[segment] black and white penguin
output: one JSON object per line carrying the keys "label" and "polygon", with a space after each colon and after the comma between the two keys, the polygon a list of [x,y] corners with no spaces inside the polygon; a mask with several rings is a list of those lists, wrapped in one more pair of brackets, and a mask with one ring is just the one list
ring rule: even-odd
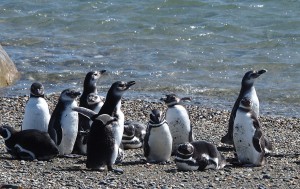
{"label": "black and white penguin", "polygon": [[[120,106],[120,102],[123,94],[127,90],[133,85],[135,84],[135,81],[126,82],[118,81],[113,83],[108,92],[106,98],[105,102],[100,110],[97,114],[92,111],[85,108],[79,107],[73,109],[86,116],[91,118],[93,122],[88,136],[87,147],[87,159],[86,164],[87,168],[98,170],[101,169],[106,164],[109,171],[124,172],[119,169],[114,169],[112,167],[116,160],[118,156],[124,128],[123,129],[124,125],[119,124],[123,122],[118,119],[123,116],[118,113],[120,113],[117,106]],[[123,119],[124,124],[124,117],[120,119]]]}
{"label": "black and white penguin", "polygon": [[178,169],[178,170],[185,171],[189,171],[198,170],[203,171],[207,169],[222,169],[226,164],[226,160],[224,156],[218,151],[216,146],[208,142],[204,141],[195,141],[190,143],[188,142],[179,145],[175,156],[175,162]]}
{"label": "black and white penguin", "polygon": [[188,112],[185,107],[181,105],[181,101],[192,100],[188,97],[182,98],[177,97],[175,94],[169,94],[171,95],[166,95],[166,97],[161,99],[165,102],[168,107],[167,111],[166,112],[166,120],[168,123],[173,139],[173,144],[172,153],[175,154],[177,149],[178,145],[187,142],[192,142],[193,140],[193,134]]}
{"label": "black and white penguin", "polygon": [[261,75],[267,72],[267,70],[263,69],[262,70],[256,71],[255,70],[246,72],[243,78],[241,83],[241,87],[239,95],[232,109],[229,121],[227,134],[221,138],[221,142],[227,144],[233,144],[233,127],[236,114],[238,108],[240,103],[241,99],[245,97],[249,98],[252,101],[253,105],[253,111],[257,114],[255,115],[259,116],[259,99],[258,99],[254,85],[255,79],[259,77]]}
{"label": "black and white penguin", "polygon": [[[79,106],[87,108],[93,110],[97,108],[97,106],[102,106],[101,102],[97,103],[96,101],[101,99],[99,95],[98,97],[97,90],[97,83],[99,79],[106,71],[107,70],[103,70],[99,71],[92,71],[87,73],[84,80],[83,87],[83,91],[81,96],[80,97],[79,102]],[[82,154],[85,155],[86,153],[86,144],[87,138],[86,133],[89,131],[90,127],[90,119],[80,114],[79,113],[78,133],[74,147],[73,152],[74,153]],[[100,109],[96,110],[97,112],[101,109],[99,108]],[[93,98],[96,97],[98,98]]]}
{"label": "black and white penguin", "polygon": [[78,113],[75,111],[73,111],[73,108],[78,106],[76,99],[81,93],[74,89],[65,89],[61,94],[59,98],[58,102],[51,116],[48,128],[48,132],[50,136],[58,147],[60,155],[67,155],[71,154],[74,146],[78,130]]}
{"label": "black and white penguin", "polygon": [[254,166],[261,166],[265,164],[265,141],[263,133],[261,129],[260,123],[256,114],[253,110],[253,103],[249,97],[245,97],[241,99],[239,107],[236,112],[234,123],[233,132],[233,140],[238,160],[242,164]]}
{"label": "black and white penguin", "polygon": [[15,158],[19,159],[28,160],[32,160],[37,159],[42,161],[46,161],[56,157],[59,153],[58,149],[53,141],[48,134],[49,133],[34,129],[29,129],[21,131],[17,131],[13,128],[9,126],[2,126],[0,129],[0,135],[4,138],[7,151],[10,154]]}
{"label": "black and white penguin", "polygon": [[134,121],[125,121],[124,126],[124,130],[122,139],[122,143],[125,150],[128,149],[134,149],[142,147],[144,138],[146,133],[146,125],[140,122]]}
{"label": "black and white penguin", "polygon": [[144,141],[143,150],[144,148],[144,155],[149,163],[155,163],[166,162],[170,159],[172,151],[172,141],[173,141],[171,133],[168,124],[160,110],[155,109],[151,111],[150,118],[150,122],[149,120],[148,125]]}
{"label": "black and white penguin", "polygon": [[42,131],[47,132],[50,118],[49,108],[47,103],[44,97],[44,87],[41,83],[37,82],[36,82],[31,85],[30,92],[30,97],[25,107],[25,112],[22,124],[22,130],[32,129],[36,129]]}

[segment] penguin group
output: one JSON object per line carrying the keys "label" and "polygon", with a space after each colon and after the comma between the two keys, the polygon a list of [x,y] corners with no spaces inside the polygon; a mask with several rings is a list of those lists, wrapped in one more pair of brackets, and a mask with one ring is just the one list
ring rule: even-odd
{"label": "penguin group", "polygon": [[[188,110],[183,105],[185,101],[191,101],[190,97],[181,98],[174,94],[168,94],[160,99],[166,106],[166,110],[151,109],[147,120],[142,121],[126,120],[122,108],[122,95],[137,82],[133,81],[115,81],[110,87],[105,98],[99,95],[97,89],[97,82],[107,70],[87,72],[83,85],[83,93],[79,90],[70,88],[62,91],[51,115],[45,97],[44,86],[38,82],[31,83],[29,99],[26,104],[21,130],[19,131],[8,125],[0,126],[0,134],[4,139],[7,152],[15,159],[32,160],[36,159],[46,161],[59,156],[70,156],[74,154],[86,156],[86,168],[99,171],[106,169],[118,173],[123,173],[123,170],[114,166],[118,162],[122,162],[125,156],[125,150],[133,150],[139,148],[143,149],[143,154],[147,163],[169,163],[173,159],[178,170],[189,171],[212,169],[222,169],[227,165],[225,156],[221,154],[216,145],[204,140],[195,140],[198,136],[194,136],[193,129]],[[259,118],[259,102],[254,85],[254,80],[267,71],[263,69],[258,71],[253,70],[245,73],[239,95],[232,109],[226,135],[221,138],[221,142],[233,146],[238,164],[249,166],[263,166],[266,162],[265,154],[272,150],[272,144],[265,136]]]}

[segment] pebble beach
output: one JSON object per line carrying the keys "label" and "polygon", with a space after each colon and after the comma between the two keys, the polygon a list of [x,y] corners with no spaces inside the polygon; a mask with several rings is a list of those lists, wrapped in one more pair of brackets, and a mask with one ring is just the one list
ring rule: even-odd
{"label": "pebble beach", "polygon": [[[231,164],[234,158],[233,148],[220,142],[221,137],[226,133],[230,112],[226,110],[208,108],[197,105],[186,104],[185,106],[190,114],[195,140],[205,140],[216,145],[221,152],[226,157],[227,163],[224,169],[219,170],[215,170],[183,172],[177,171],[173,157],[171,157],[170,162],[165,164],[149,164],[145,162],[142,149],[126,150],[126,156],[123,162],[115,166],[124,170],[124,174],[117,174],[105,171],[101,172],[86,170],[85,163],[86,156],[70,157],[59,157],[55,158],[50,161],[22,161],[13,159],[6,151],[3,138],[0,139],[0,185],[10,185],[17,188],[79,188],[83,189],[92,188],[163,188],[165,189],[178,188],[257,188],[261,189],[268,188],[300,188],[300,152],[299,148],[300,142],[299,136],[300,130],[300,118],[289,118],[261,115],[260,120],[262,125],[262,129],[265,134],[273,144],[274,149],[267,157],[267,162],[265,166],[259,167],[241,167]],[[25,106],[28,96],[24,96],[14,98],[0,97],[0,121],[1,125],[9,124],[17,129],[20,129],[24,113]],[[166,107],[161,103],[138,100],[133,100],[123,99],[122,104],[122,109],[125,115],[125,120],[135,120],[147,123],[149,111],[155,108],[166,111]],[[58,95],[48,95],[46,98],[52,113],[58,99]]]}

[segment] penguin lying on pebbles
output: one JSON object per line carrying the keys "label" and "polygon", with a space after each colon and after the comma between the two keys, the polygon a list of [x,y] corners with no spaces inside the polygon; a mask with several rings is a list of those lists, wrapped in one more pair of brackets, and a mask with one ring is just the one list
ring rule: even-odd
{"label": "penguin lying on pebbles", "polygon": [[144,143],[143,147],[144,151],[144,155],[149,163],[163,163],[169,161],[172,151],[172,136],[170,132],[168,124],[164,118],[163,113],[159,110],[155,109],[151,112],[150,116],[150,120],[148,124],[147,131],[144,139]]}
{"label": "penguin lying on pebbles", "polygon": [[67,89],[62,91],[57,104],[51,116],[48,129],[49,134],[52,139],[58,147],[60,155],[68,155],[72,152],[75,142],[78,130],[78,113],[71,109],[77,106],[76,98],[81,94],[79,91],[72,89]]}
{"label": "penguin lying on pebbles", "polygon": [[263,133],[261,129],[261,126],[256,114],[253,110],[253,103],[250,98],[244,97],[240,102],[239,108],[237,110],[234,122],[233,133],[233,139],[238,161],[242,164],[246,166],[261,166],[265,164],[265,141]]}
{"label": "penguin lying on pebbles", "polygon": [[256,78],[257,78],[268,71],[264,69],[261,70],[257,71],[254,71],[256,70],[246,72],[243,78],[241,83],[241,87],[239,95],[232,109],[230,117],[228,126],[228,130],[225,136],[222,137],[221,142],[227,144],[233,144],[233,136],[232,138],[233,133],[233,129],[234,121],[238,107],[242,98],[246,97],[250,98],[253,103],[253,111],[257,114],[255,115],[259,116],[259,101],[254,85]]}
{"label": "penguin lying on pebbles", "polygon": [[140,122],[130,121],[126,121],[124,124],[124,130],[122,139],[122,143],[125,150],[128,149],[134,149],[142,147],[144,138],[146,133],[146,125]]}
{"label": "penguin lying on pebbles", "polygon": [[222,169],[226,164],[226,160],[224,156],[220,153],[214,145],[205,141],[195,141],[190,143],[188,142],[179,145],[175,157],[175,162],[178,169],[178,170],[185,171],[189,171],[198,170],[203,171],[207,169]]}
{"label": "penguin lying on pebbles", "polygon": [[177,149],[178,145],[187,142],[192,142],[193,140],[193,136],[192,127],[190,122],[189,115],[187,111],[184,106],[180,105],[182,101],[188,101],[192,100],[188,97],[182,98],[177,97],[175,94],[169,94],[171,95],[166,95],[166,97],[160,99],[165,102],[168,107],[167,111],[166,112],[166,120],[168,123],[173,140],[172,154],[175,154]]}
{"label": "penguin lying on pebbles", "polygon": [[[97,103],[96,101],[100,100],[100,98],[97,94],[97,82],[102,75],[106,72],[106,70],[103,70],[99,71],[92,71],[87,73],[84,80],[83,86],[83,90],[82,94],[79,99],[79,105],[80,107],[84,107],[89,109],[93,109],[99,106],[97,105],[102,106],[101,102]],[[82,154],[85,155],[86,153],[86,143],[87,139],[86,132],[88,132],[90,128],[90,120],[81,114],[77,116],[79,116],[78,129],[78,133],[74,147],[73,152],[74,153]],[[97,112],[99,111],[98,109]]]}
{"label": "penguin lying on pebbles", "polygon": [[43,132],[38,130],[32,129],[25,130],[21,131],[17,131],[13,128],[9,126],[2,126],[0,129],[0,135],[4,138],[7,151],[10,154],[15,158],[25,160],[31,160],[38,159],[36,160],[46,161],[51,159],[55,157],[59,154],[59,150],[47,132]]}
{"label": "penguin lying on pebbles", "polygon": [[22,124],[22,130],[32,129],[36,129],[42,131],[47,132],[50,118],[49,108],[47,103],[44,97],[44,87],[41,83],[37,82],[36,82],[31,85],[30,92],[30,97],[27,103],[26,104],[24,118]]}
{"label": "penguin lying on pebbles", "polygon": [[123,170],[119,169],[114,169],[113,166],[117,158],[124,128],[124,120],[122,125],[119,119],[123,115],[119,115],[118,106],[125,91],[135,84],[135,81],[126,82],[118,81],[113,83],[109,90],[107,94],[106,99],[99,113],[96,113],[92,111],[82,107],[78,107],[72,108],[76,111],[92,119],[93,122],[88,136],[87,147],[87,156],[86,167],[90,169],[97,170],[101,170],[106,164],[109,171],[113,171],[119,173],[123,173]]}

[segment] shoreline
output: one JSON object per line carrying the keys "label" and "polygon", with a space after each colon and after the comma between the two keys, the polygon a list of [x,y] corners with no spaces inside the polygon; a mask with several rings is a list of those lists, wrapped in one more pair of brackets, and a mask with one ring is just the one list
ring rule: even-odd
{"label": "shoreline", "polygon": [[[299,188],[299,183],[300,153],[299,146],[300,118],[291,118],[267,116],[261,115],[260,119],[263,131],[273,144],[274,150],[271,154],[267,156],[267,162],[265,166],[259,167],[237,167],[229,163],[234,157],[231,146],[225,145],[220,142],[221,137],[224,135],[227,128],[230,112],[226,110],[220,110],[187,104],[185,106],[189,112],[195,138],[195,140],[205,140],[214,144],[218,147],[227,160],[227,165],[224,169],[218,170],[209,170],[202,172],[198,171],[188,172],[178,172],[171,156],[171,163],[163,164],[146,164],[143,160],[143,153],[142,149],[132,150],[125,150],[126,155],[125,159],[121,164],[115,166],[124,169],[124,175],[118,175],[110,173],[90,171],[86,169],[84,163],[85,157],[81,156],[76,158],[56,158],[48,162],[31,161],[33,162],[13,160],[5,151],[3,138],[0,139],[0,184],[11,184],[27,188],[131,188]],[[25,96],[13,98],[5,97],[0,97],[0,104],[1,108],[0,113],[1,117],[0,121],[1,125],[9,123],[18,129],[23,119],[24,109],[28,96]],[[156,108],[165,111],[166,107],[162,103],[139,100],[130,100],[126,98],[122,100],[122,109],[125,115],[125,119],[132,120],[141,121],[145,123],[149,120],[148,114],[151,109]],[[46,96],[46,100],[49,104],[50,112],[52,112],[58,99],[58,94]]]}

